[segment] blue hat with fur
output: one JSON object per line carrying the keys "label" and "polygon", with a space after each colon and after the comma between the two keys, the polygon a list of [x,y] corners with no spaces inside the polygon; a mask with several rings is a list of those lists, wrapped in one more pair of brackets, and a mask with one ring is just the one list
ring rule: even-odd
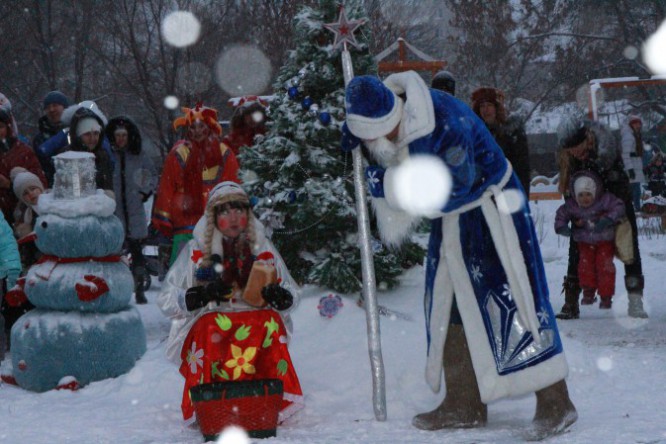
{"label": "blue hat with fur", "polygon": [[376,77],[372,76],[358,76],[351,80],[346,89],[346,120],[349,130],[357,137],[364,140],[372,140],[387,135],[398,125],[401,119],[403,106],[402,100]]}

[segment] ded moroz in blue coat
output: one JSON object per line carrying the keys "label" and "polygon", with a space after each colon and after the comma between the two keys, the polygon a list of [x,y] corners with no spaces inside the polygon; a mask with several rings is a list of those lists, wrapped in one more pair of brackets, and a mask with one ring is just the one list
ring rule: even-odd
{"label": "ded moroz in blue coat", "polygon": [[440,391],[444,345],[454,296],[461,315],[482,400],[486,403],[503,397],[523,395],[549,386],[567,377],[568,369],[549,296],[541,255],[527,201],[523,198],[518,210],[510,213],[499,208],[497,203],[510,198],[504,194],[509,189],[521,190],[520,182],[483,122],[462,102],[447,94],[429,89],[415,72],[390,75],[383,83],[397,95],[407,93],[397,141],[399,152],[394,159],[384,162],[388,167],[384,179],[385,198],[372,198],[383,237],[390,243],[396,243],[408,232],[415,218],[401,211],[391,187],[391,170],[407,156],[432,155],[444,161],[452,176],[452,192],[445,206],[432,218],[426,270],[425,309],[428,349],[426,379],[433,391]]}

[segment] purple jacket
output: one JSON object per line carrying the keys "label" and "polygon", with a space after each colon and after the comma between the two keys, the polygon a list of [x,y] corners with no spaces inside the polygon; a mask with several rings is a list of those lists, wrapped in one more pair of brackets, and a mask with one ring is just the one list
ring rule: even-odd
{"label": "purple jacket", "polygon": [[[615,225],[611,225],[600,232],[594,232],[594,225],[603,217],[609,218],[617,224],[625,215],[625,206],[622,200],[603,189],[602,183],[597,175],[588,171],[580,171],[571,178],[570,185],[570,195],[574,197],[573,184],[576,178],[585,175],[594,179],[597,186],[594,204],[587,208],[581,208],[573,197],[566,198],[565,203],[558,208],[555,218],[555,230],[557,231],[571,222],[572,236],[575,241],[593,244],[603,241],[610,241],[615,239]],[[575,221],[583,221],[583,226],[578,226]]]}

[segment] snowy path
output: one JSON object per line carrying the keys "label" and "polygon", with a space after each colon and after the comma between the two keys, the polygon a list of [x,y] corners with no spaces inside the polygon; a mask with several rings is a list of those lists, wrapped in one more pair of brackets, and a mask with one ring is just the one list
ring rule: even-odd
{"label": "snowy path", "polygon": [[[503,443],[520,442],[520,431],[529,425],[534,411],[534,396],[494,403],[489,406],[489,422],[486,428],[474,430],[423,432],[411,427],[411,416],[437,406],[443,395],[431,393],[424,380],[425,346],[422,307],[423,268],[418,267],[406,273],[401,288],[380,296],[380,303],[411,316],[413,321],[381,317],[383,355],[386,369],[388,418],[386,422],[375,422],[372,406],[372,391],[367,348],[365,315],[352,297],[345,297],[341,312],[331,320],[320,317],[317,310],[318,299],[328,293],[316,288],[306,288],[300,305],[294,313],[295,334],[291,345],[292,355],[306,398],[306,408],[278,428],[278,437],[261,441],[267,443]],[[583,307],[580,320],[559,322],[570,369],[568,382],[571,395],[581,417],[568,433],[546,442],[555,443],[666,443],[666,311],[665,268],[666,236],[641,241],[646,281],[646,304],[650,320],[634,320],[626,316],[627,303],[621,283],[623,273],[619,266],[617,281],[618,294],[612,310],[603,312],[595,306]],[[0,385],[0,443],[88,444],[189,443],[203,442],[200,433],[183,425],[180,413],[182,382],[176,368],[163,357],[164,341],[170,326],[153,304],[160,284],[154,279],[154,287],[148,294],[150,305],[139,306],[148,334],[148,351],[128,375],[94,383],[76,392],[65,391],[36,394],[8,385]],[[566,246],[561,240],[549,233],[541,240],[553,306],[557,312],[563,302],[560,290],[566,264]]]}

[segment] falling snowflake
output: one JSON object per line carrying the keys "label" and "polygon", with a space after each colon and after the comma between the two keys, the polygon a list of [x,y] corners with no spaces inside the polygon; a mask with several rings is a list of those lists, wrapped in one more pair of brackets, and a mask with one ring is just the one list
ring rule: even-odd
{"label": "falling snowflake", "polygon": [[481,273],[480,268],[480,266],[476,265],[472,265],[471,268],[471,272],[473,280],[477,283],[479,283],[480,279],[483,277],[483,273]]}
{"label": "falling snowflake", "polygon": [[201,358],[203,357],[204,353],[203,349],[196,350],[196,342],[192,342],[191,350],[188,351],[186,360],[190,367],[191,374],[197,374],[197,366],[203,367],[203,361]]}
{"label": "falling snowflake", "polygon": [[503,283],[502,296],[507,297],[511,302],[513,299],[513,298],[511,290],[508,284],[505,283],[504,285]]}

